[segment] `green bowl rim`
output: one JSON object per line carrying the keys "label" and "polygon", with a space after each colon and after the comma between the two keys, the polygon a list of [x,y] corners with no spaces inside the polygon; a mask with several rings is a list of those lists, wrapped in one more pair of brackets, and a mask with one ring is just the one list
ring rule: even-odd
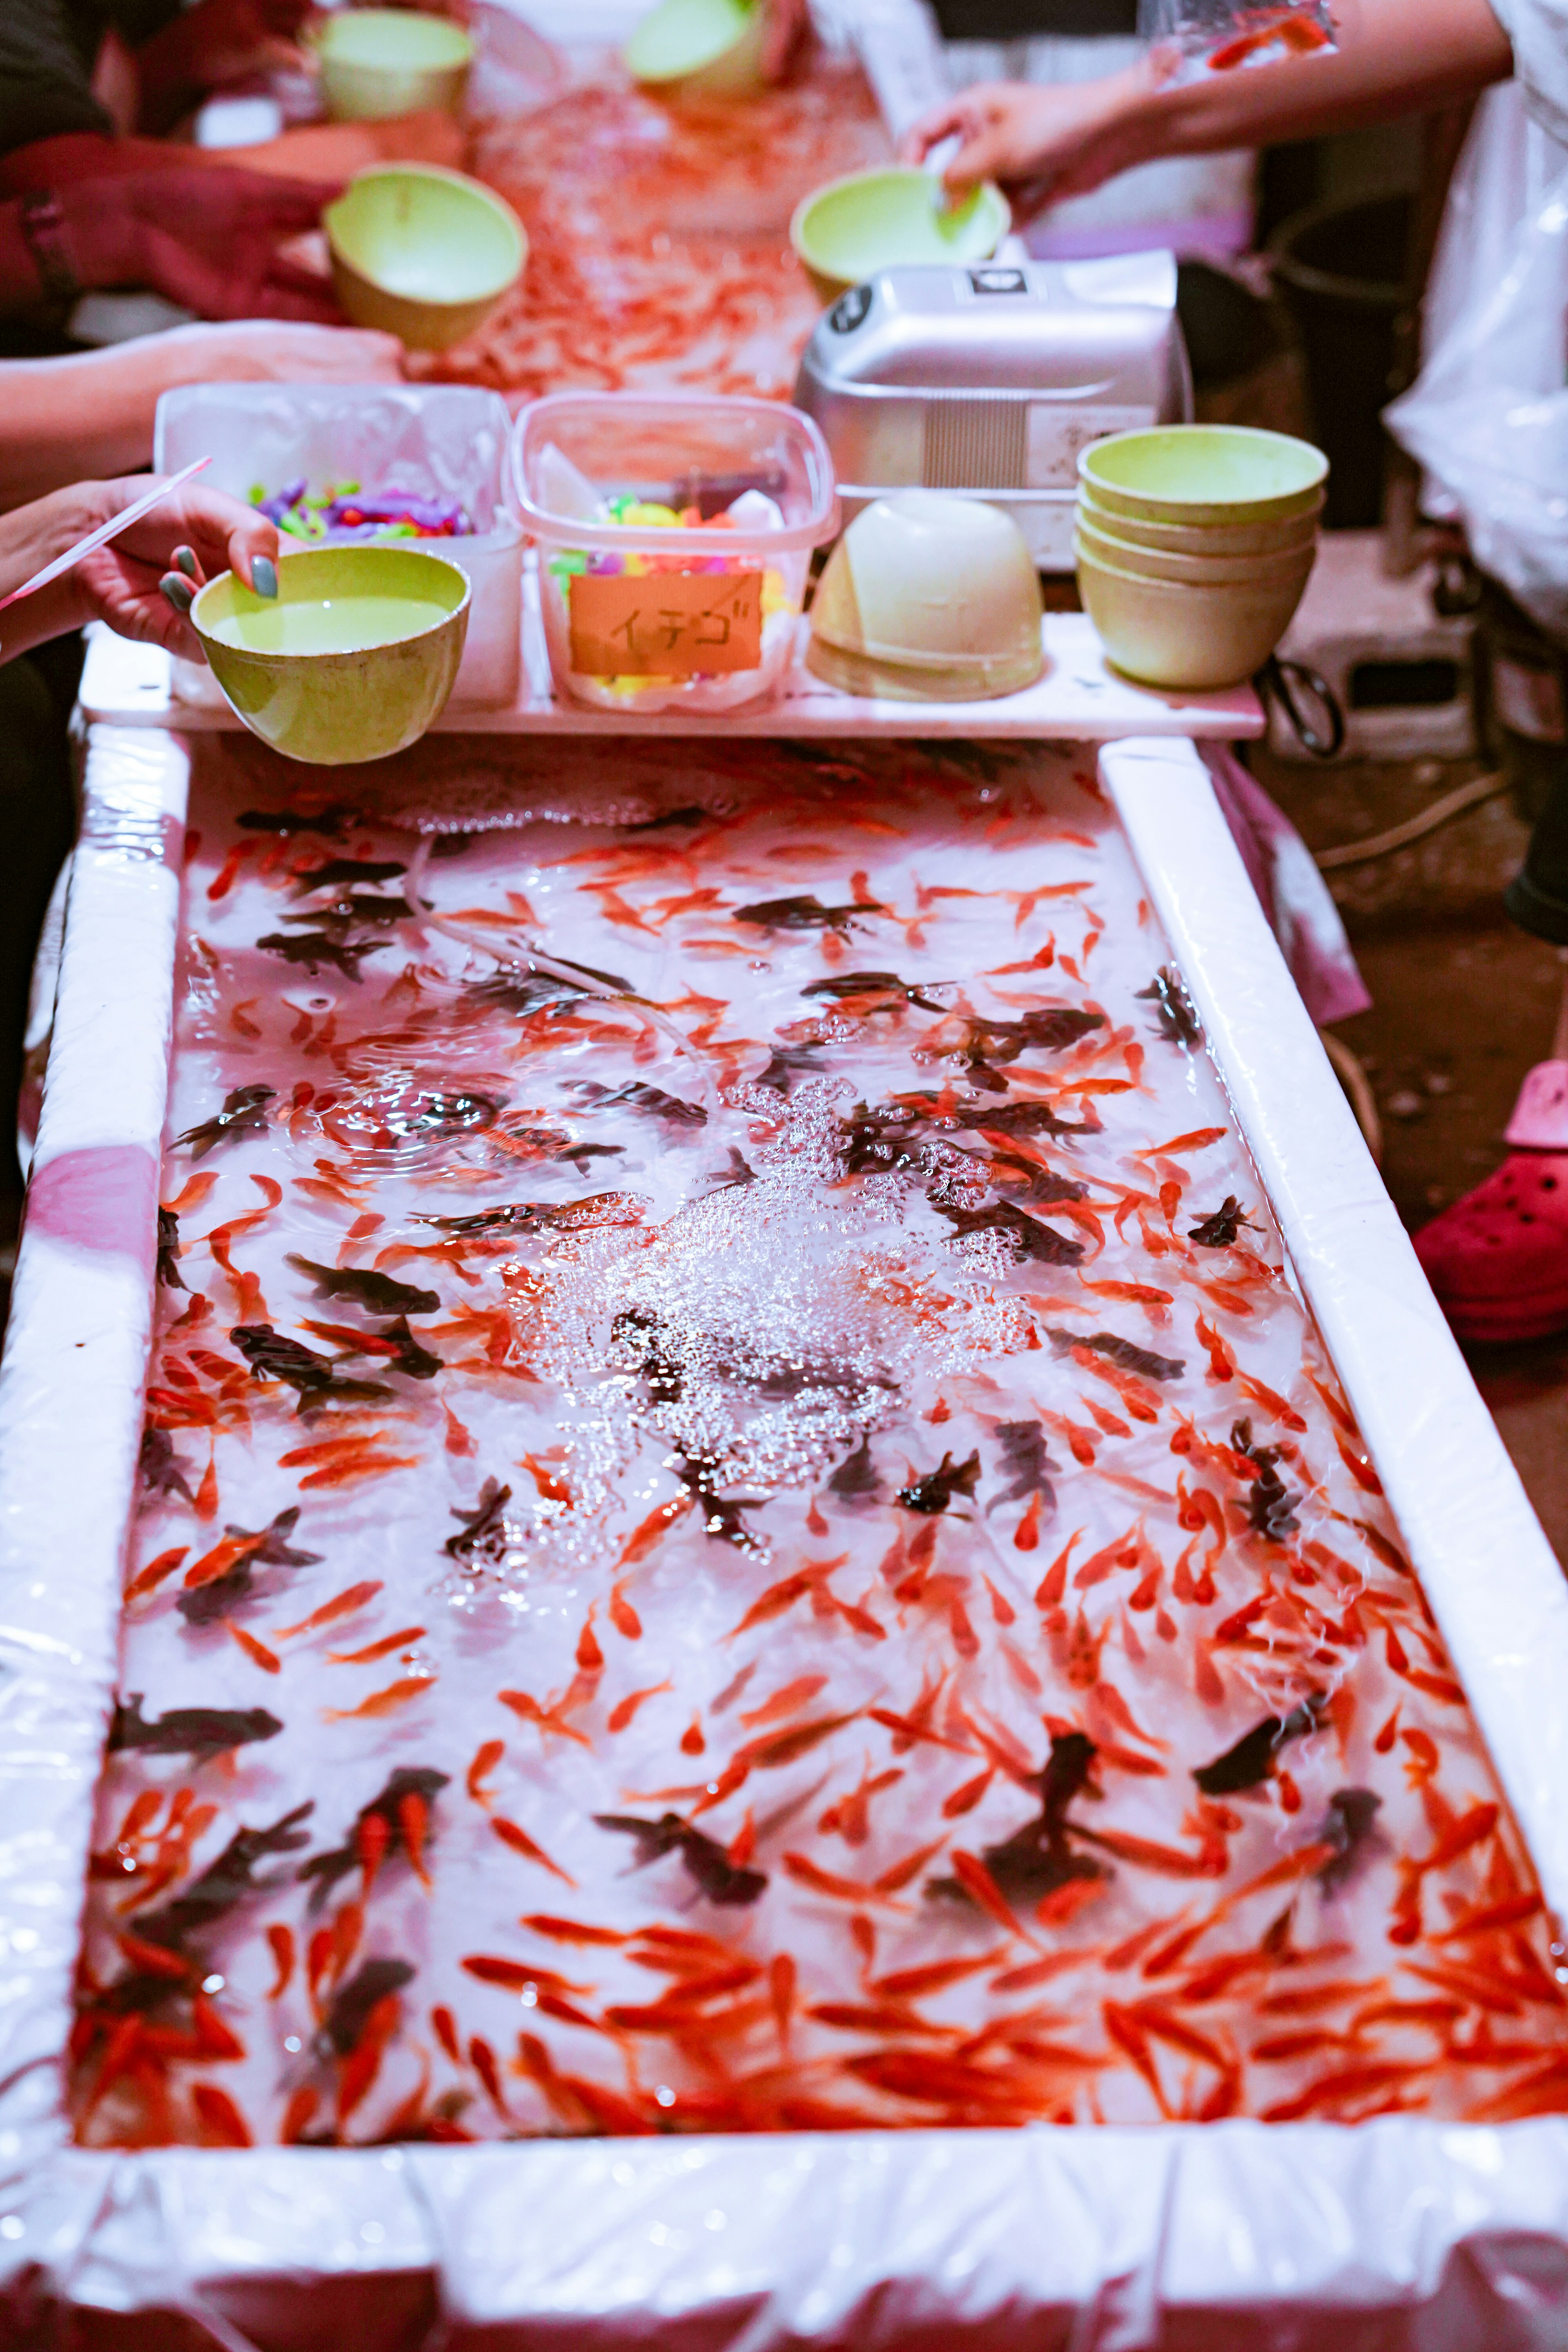
{"label": "green bowl rim", "polygon": [[[1088,478],[1080,478],[1077,496],[1077,511],[1087,511],[1120,524],[1130,523],[1152,530],[1185,530],[1201,537],[1215,532],[1238,530],[1285,531],[1309,524],[1318,532],[1322,528],[1318,520],[1326,499],[1326,489],[1320,485],[1314,504],[1280,516],[1261,516],[1250,521],[1244,520],[1184,523],[1175,519],[1139,515],[1101,504],[1099,494],[1102,487]],[[1212,506],[1218,501],[1194,502]]]}
{"label": "green bowl rim", "polygon": [[630,54],[637,37],[653,16],[668,4],[670,0],[655,0],[620,47],[620,59],[639,87],[654,89],[667,89],[710,71],[752,36],[755,21],[764,0],[739,0],[746,11],[746,19],[738,31],[721,47],[695,63],[687,64],[668,72],[652,73],[632,65]]}
{"label": "green bowl rim", "polygon": [[[789,244],[804,266],[824,278],[848,286],[861,281],[844,278],[840,270],[826,264],[808,250],[803,231],[806,216],[818,203],[846,188],[879,179],[923,179],[931,177],[922,167],[893,163],[869,166],[840,175],[807,192],[795,205],[789,225]],[[999,244],[1010,232],[1013,221],[1012,207],[1002,188],[991,178],[978,183],[971,196],[994,203],[1001,212],[995,242]]]}
{"label": "green bowl rim", "polygon": [[[1248,510],[1270,508],[1284,500],[1299,499],[1322,488],[1330,470],[1330,459],[1317,446],[1300,436],[1253,426],[1194,423],[1137,427],[1089,443],[1079,454],[1077,470],[1080,482],[1087,482],[1102,494],[1143,501],[1150,506],[1176,509],[1230,508],[1239,509],[1238,521]],[[1126,443],[1169,436],[1221,437],[1252,443],[1262,442],[1308,451],[1318,460],[1319,469],[1310,479],[1296,486],[1237,499],[1190,492],[1180,496],[1128,486],[1096,477],[1090,462],[1096,454]],[[1276,519],[1260,512],[1255,518],[1259,522]]]}
{"label": "green bowl rim", "polygon": [[[483,301],[493,302],[509,290],[526,268],[531,249],[527,231],[514,209],[498,194],[470,175],[448,167],[430,163],[380,162],[356,172],[321,215],[331,259],[383,298],[421,309],[459,310]],[[440,181],[456,184],[482,198],[511,230],[518,247],[516,269],[498,287],[484,294],[473,293],[458,298],[411,295],[387,286],[342,250],[334,232],[333,216],[358,184],[368,180],[397,176]]]}
{"label": "green bowl rim", "polygon": [[332,61],[354,70],[404,73],[449,72],[463,65],[471,66],[478,55],[478,44],[472,34],[451,19],[399,7],[351,8],[331,10],[318,28],[308,29],[300,37],[325,64],[331,57],[331,34],[337,24],[368,16],[384,18],[404,18],[414,14],[458,37],[464,43],[465,54],[442,62],[430,61],[424,64],[386,64],[361,58],[339,58]]}
{"label": "green bowl rim", "polygon": [[[1177,563],[1268,566],[1281,565],[1287,556],[1299,564],[1303,558],[1310,558],[1308,568],[1315,562],[1319,548],[1318,535],[1298,545],[1280,550],[1219,552],[1207,556],[1147,546],[1119,539],[1115,533],[1102,530],[1080,511],[1075,517],[1075,539],[1086,533],[1089,539],[1126,551],[1128,554]],[[1198,576],[1184,583],[1196,586],[1234,584]],[[1118,564],[1098,559],[1105,569],[1121,569]],[[1277,578],[1279,573],[1271,571],[1267,577]],[[1167,581],[1164,584],[1183,584],[1176,581]],[[1140,572],[1136,576],[1160,577]]]}
{"label": "green bowl rim", "polygon": [[205,583],[194,600],[190,611],[191,625],[203,644],[216,643],[224,653],[271,663],[321,663],[325,661],[363,660],[369,655],[419,643],[460,617],[471,604],[472,583],[461,568],[450,559],[409,547],[382,548],[356,542],[353,546],[306,548],[280,559],[280,562],[294,563],[334,554],[391,554],[435,563],[456,574],[462,581],[464,593],[458,603],[437,621],[374,647],[307,652],[273,651],[231,645],[204,630],[196,616],[206,595],[224,582],[237,577],[231,568]]}

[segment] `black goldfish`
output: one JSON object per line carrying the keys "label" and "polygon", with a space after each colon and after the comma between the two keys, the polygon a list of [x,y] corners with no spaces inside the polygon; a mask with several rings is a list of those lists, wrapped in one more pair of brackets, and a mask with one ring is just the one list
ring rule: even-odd
{"label": "black goldfish", "polygon": [[764,1873],[731,1864],[722,1846],[674,1812],[667,1812],[652,1822],[628,1816],[594,1815],[596,1825],[615,1832],[633,1836],[637,1846],[636,1867],[640,1868],[677,1852],[703,1895],[715,1905],[730,1906],[750,1906],[765,1891],[768,1882]]}

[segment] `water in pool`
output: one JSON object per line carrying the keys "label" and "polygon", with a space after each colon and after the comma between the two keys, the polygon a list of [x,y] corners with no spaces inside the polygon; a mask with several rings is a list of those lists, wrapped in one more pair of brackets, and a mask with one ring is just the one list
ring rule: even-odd
{"label": "water in pool", "polygon": [[296,655],[364,651],[416,635],[447,617],[447,606],[430,598],[348,593],[325,598],[268,604],[215,621],[207,632],[223,644],[247,651]]}

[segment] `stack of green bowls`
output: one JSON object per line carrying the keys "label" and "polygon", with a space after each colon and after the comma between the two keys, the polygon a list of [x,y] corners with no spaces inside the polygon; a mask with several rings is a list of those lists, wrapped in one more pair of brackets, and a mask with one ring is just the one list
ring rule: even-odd
{"label": "stack of green bowls", "polygon": [[1123,433],[1092,444],[1080,454],[1075,552],[1080,597],[1115,667],[1141,682],[1176,691],[1213,690],[1237,684],[1256,673],[1273,652],[1298,606],[1312,568],[1328,464],[1321,450],[1291,436],[1240,426],[1191,425]]}

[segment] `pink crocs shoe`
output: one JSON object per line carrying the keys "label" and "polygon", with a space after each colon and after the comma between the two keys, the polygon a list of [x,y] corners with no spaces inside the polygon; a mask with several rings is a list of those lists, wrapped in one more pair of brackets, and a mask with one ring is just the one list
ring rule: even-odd
{"label": "pink crocs shoe", "polygon": [[1568,1328],[1568,1062],[1555,1060],[1538,1065],[1528,1074],[1505,1135],[1514,1149],[1498,1171],[1426,1225],[1414,1239],[1417,1255],[1457,1338],[1502,1343],[1542,1338]]}

